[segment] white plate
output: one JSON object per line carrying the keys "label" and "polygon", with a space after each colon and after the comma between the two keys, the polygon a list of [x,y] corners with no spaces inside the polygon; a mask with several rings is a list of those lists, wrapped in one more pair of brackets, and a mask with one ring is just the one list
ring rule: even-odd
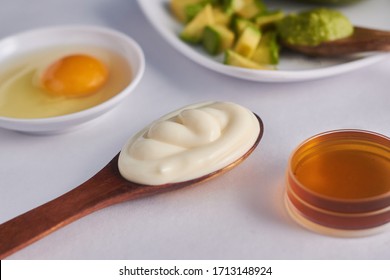
{"label": "white plate", "polygon": [[139,45],[132,39],[126,35],[114,30],[106,28],[91,26],[58,26],[33,30],[11,36],[0,40],[0,63],[9,58],[33,51],[44,49],[48,47],[67,45],[88,45],[102,47],[112,50],[121,55],[130,66],[133,73],[133,79],[124,89],[113,97],[93,107],[74,113],[54,117],[42,118],[28,119],[4,117],[0,117],[0,127],[18,131],[38,134],[42,134],[58,132],[64,132],[87,123],[95,119],[116,107],[127,96],[135,89],[143,76],[145,65],[143,52]]}
{"label": "white plate", "polygon": [[[194,47],[187,44],[178,38],[178,35],[183,28],[181,24],[176,21],[170,13],[168,5],[169,0],[138,0],[138,3],[145,15],[159,33],[177,50],[195,62],[215,71],[231,76],[243,79],[264,82],[284,82],[308,80],[332,76],[370,65],[383,59],[389,54],[374,54],[362,56],[363,55],[342,59],[315,59],[293,54],[282,56],[280,63],[277,71],[261,70],[254,70],[228,66],[221,63],[223,59],[222,55],[215,57],[210,56],[203,51],[201,47]],[[342,12],[348,16],[355,25],[384,29],[390,29],[390,19],[389,15],[390,7],[390,0],[383,0],[367,1],[369,0],[347,6],[339,7]],[[278,1],[265,1],[269,8],[279,8],[288,11],[300,10],[306,7],[314,7],[300,4]]]}

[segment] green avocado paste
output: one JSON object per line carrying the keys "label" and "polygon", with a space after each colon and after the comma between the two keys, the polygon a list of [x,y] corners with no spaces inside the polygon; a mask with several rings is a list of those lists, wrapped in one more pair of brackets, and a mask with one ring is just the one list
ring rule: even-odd
{"label": "green avocado paste", "polygon": [[278,31],[282,40],[287,43],[293,45],[315,46],[325,42],[344,38],[353,34],[353,27],[350,21],[341,13],[334,10],[323,8],[317,8],[312,10],[306,11],[296,14],[290,14],[278,23]]}
{"label": "green avocado paste", "polygon": [[300,2],[304,2],[320,4],[348,4],[352,2],[356,2],[360,0],[299,0]]}

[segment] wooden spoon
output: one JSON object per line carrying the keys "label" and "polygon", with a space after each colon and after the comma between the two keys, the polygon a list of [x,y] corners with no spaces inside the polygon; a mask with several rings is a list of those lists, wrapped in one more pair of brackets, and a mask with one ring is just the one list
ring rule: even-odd
{"label": "wooden spoon", "polygon": [[286,47],[297,52],[310,56],[317,56],[328,57],[343,56],[356,53],[376,51],[383,51],[387,52],[390,51],[390,32],[386,31],[371,29],[360,27],[354,27],[354,34],[346,38],[322,43],[316,46],[311,46],[295,45],[282,41],[282,44]]}
{"label": "wooden spoon", "polygon": [[42,238],[52,232],[90,213],[117,203],[173,190],[203,182],[217,176],[222,174],[236,166],[248,157],[257,146],[261,139],[263,134],[263,124],[260,118],[256,114],[260,127],[260,131],[255,143],[245,154],[234,162],[214,172],[192,180],[176,183],[172,183],[161,185],[144,185],[131,182],[124,179],[120,174],[118,168],[118,158],[119,154],[112,159],[104,168],[91,178],[76,188],[53,200],[12,219],[0,225],[0,259],[3,259],[9,255]]}

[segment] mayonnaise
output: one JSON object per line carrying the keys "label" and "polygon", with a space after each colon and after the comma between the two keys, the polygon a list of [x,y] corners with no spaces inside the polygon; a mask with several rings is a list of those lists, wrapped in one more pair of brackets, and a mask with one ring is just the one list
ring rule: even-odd
{"label": "mayonnaise", "polygon": [[133,182],[150,185],[158,185],[191,180],[211,173],[231,164],[242,156],[255,144],[260,132],[259,122],[254,114],[249,110],[234,103],[222,102],[208,102],[188,106],[168,114],[151,124],[131,138],[124,146],[119,156],[118,165],[121,175],[126,179]]}

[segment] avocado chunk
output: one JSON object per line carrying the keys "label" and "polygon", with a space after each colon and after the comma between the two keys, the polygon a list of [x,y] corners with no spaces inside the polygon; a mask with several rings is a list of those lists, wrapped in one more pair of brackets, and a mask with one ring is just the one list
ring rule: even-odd
{"label": "avocado chunk", "polygon": [[237,53],[231,50],[227,50],[225,53],[225,58],[224,63],[228,65],[253,69],[267,70],[271,70],[272,68],[266,65],[262,65],[255,62],[249,59],[244,57]]}
{"label": "avocado chunk", "polygon": [[203,2],[187,5],[185,8],[185,20],[186,22],[190,22],[204,7],[207,3]]}
{"label": "avocado chunk", "polygon": [[241,35],[243,31],[247,26],[251,26],[254,28],[256,28],[255,24],[251,21],[247,19],[236,16],[235,16],[232,22],[232,27],[233,29],[237,35]]}
{"label": "avocado chunk", "polygon": [[178,20],[183,23],[188,21],[186,11],[186,7],[190,5],[197,4],[198,4],[205,1],[203,0],[171,0],[170,3],[170,9],[173,14],[176,18]]}
{"label": "avocado chunk", "polygon": [[247,26],[245,28],[235,44],[234,51],[247,58],[250,58],[253,54],[260,41],[261,37],[261,33],[260,30],[252,26]]}
{"label": "avocado chunk", "polygon": [[237,14],[242,17],[247,19],[251,19],[257,15],[261,13],[266,11],[266,7],[262,1],[260,0],[244,0],[245,3],[244,4],[242,8],[236,11]]}
{"label": "avocado chunk", "polygon": [[215,25],[209,25],[205,27],[203,35],[203,45],[207,52],[212,55],[216,55],[231,47],[233,44],[235,36],[233,32],[226,27],[222,25],[213,24]]}
{"label": "avocado chunk", "polygon": [[257,27],[261,29],[269,26],[274,24],[280,20],[284,18],[285,15],[284,12],[278,10],[276,11],[267,11],[262,13],[255,17],[254,21]]}
{"label": "avocado chunk", "polygon": [[226,13],[230,15],[231,15],[242,9],[245,5],[247,0],[223,0],[223,8]]}
{"label": "avocado chunk", "polygon": [[270,64],[274,65],[278,64],[279,60],[279,49],[280,49],[279,45],[277,41],[277,35],[275,31],[268,31],[263,34],[263,35],[258,46],[254,52],[253,57],[252,55],[251,60],[259,64]]}
{"label": "avocado chunk", "polygon": [[216,24],[228,26],[230,24],[231,20],[231,15],[230,15],[222,10],[221,8],[217,7],[213,7],[213,12],[214,20]]}
{"label": "avocado chunk", "polygon": [[229,25],[231,16],[223,11],[217,6],[213,6],[218,4],[218,0],[199,0],[198,3],[190,4],[185,7],[186,21],[187,22],[191,21],[207,4],[211,4],[213,9],[213,14],[215,21],[215,23],[225,25]]}
{"label": "avocado chunk", "polygon": [[184,28],[180,35],[181,39],[187,42],[196,44],[201,42],[203,35],[204,28],[208,25],[210,25],[214,24],[214,20],[213,15],[212,8],[211,4],[207,4],[195,17],[195,18],[188,23]]}

